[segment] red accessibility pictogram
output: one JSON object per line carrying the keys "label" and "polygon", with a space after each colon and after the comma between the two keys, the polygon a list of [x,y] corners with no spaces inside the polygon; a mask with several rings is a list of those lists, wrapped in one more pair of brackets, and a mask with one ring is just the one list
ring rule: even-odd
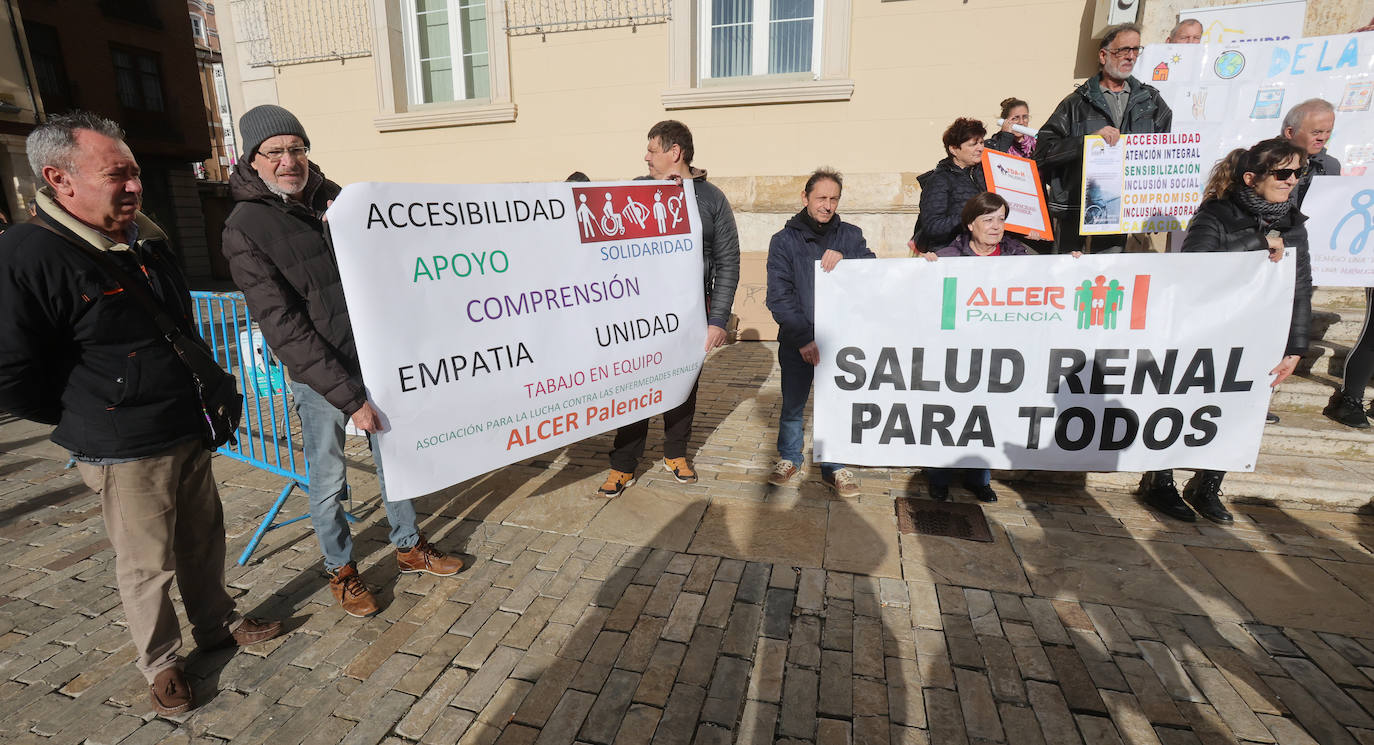
{"label": "red accessibility pictogram", "polygon": [[582,244],[629,239],[647,238],[690,233],[691,229],[682,186],[655,184],[647,185],[573,187],[574,209]]}

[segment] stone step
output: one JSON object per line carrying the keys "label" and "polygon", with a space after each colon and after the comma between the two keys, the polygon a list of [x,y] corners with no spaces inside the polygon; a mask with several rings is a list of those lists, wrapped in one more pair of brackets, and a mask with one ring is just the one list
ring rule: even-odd
{"label": "stone step", "polygon": [[1324,307],[1331,306],[1364,307],[1366,294],[1364,288],[1350,287],[1316,287],[1313,293],[1312,301],[1314,308],[1320,306]]}
{"label": "stone step", "polygon": [[[1228,501],[1268,504],[1284,508],[1319,509],[1348,512],[1367,510],[1374,502],[1374,462],[1340,460],[1336,458],[1307,455],[1281,455],[1262,453],[1254,472],[1229,472],[1223,483],[1223,494]],[[1133,472],[1087,473],[1040,471],[1004,471],[993,473],[997,480],[1018,485],[1071,484],[1094,490],[1133,492],[1138,489],[1141,474]],[[1175,469],[1175,478],[1181,488],[1194,473],[1189,469]]]}
{"label": "stone step", "polygon": [[1363,325],[1365,310],[1362,305],[1358,307],[1340,306],[1314,306],[1310,334],[1310,339],[1344,343],[1348,346],[1353,344],[1358,338]]}
{"label": "stone step", "polygon": [[1319,413],[1304,411],[1275,409],[1274,413],[1280,415],[1280,422],[1266,425],[1261,445],[1261,460],[1266,455],[1310,456],[1369,462],[1374,466],[1374,428],[1361,430],[1345,426],[1331,420]]}

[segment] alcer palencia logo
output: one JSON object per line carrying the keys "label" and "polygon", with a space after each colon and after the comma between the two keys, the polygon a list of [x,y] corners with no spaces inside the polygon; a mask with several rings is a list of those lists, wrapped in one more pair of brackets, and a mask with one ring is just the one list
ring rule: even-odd
{"label": "alcer palencia logo", "polygon": [[1101,274],[1071,286],[1021,285],[998,285],[976,284],[961,291],[958,277],[944,278],[940,329],[952,330],[960,323],[1038,323],[1074,322],[1078,329],[1144,329],[1146,324],[1151,275],[1135,275],[1130,284]]}

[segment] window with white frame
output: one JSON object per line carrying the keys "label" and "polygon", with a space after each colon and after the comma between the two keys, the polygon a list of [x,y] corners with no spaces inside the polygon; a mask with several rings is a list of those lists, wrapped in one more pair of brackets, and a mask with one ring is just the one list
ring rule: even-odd
{"label": "window with white frame", "polygon": [[193,38],[202,40],[206,39],[206,27],[204,19],[199,15],[191,13],[190,18],[191,26],[193,34]]}
{"label": "window with white frame", "polygon": [[406,77],[411,101],[418,103],[436,103],[489,98],[491,94],[491,80],[488,47],[487,0],[402,0],[406,56]]}
{"label": "window with white frame", "polygon": [[702,0],[699,63],[699,76],[703,79],[799,73],[818,74],[820,70],[822,35],[818,25],[823,17],[822,0]]}

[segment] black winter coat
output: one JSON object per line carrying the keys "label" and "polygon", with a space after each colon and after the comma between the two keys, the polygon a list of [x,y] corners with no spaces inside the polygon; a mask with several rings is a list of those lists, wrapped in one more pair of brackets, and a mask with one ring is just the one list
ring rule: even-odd
{"label": "black winter coat", "polygon": [[349,416],[366,402],[357,353],[334,250],[328,240],[321,216],[341,189],[311,163],[302,203],[290,202],[271,192],[255,171],[245,163],[236,168],[229,182],[236,206],[226,221],[223,237],[223,251],[230,264],[231,273],[271,349],[285,364],[293,380],[309,386]]}
{"label": "black winter coat", "polygon": [[[50,439],[75,454],[93,458],[138,458],[154,455],[202,433],[203,417],[189,371],[176,355],[146,310],[101,269],[94,259],[49,230],[30,222],[13,226],[0,237],[0,409],[43,424],[57,424]],[[139,221],[148,240],[139,241],[139,258],[147,269],[154,297],[185,333],[195,334],[189,293],[160,231],[146,217]],[[110,250],[109,255],[135,277],[142,275],[129,250]],[[62,208],[40,198],[40,215],[47,217]],[[81,238],[58,223],[61,233],[81,242]]]}
{"label": "black winter coat", "polygon": [[856,226],[841,221],[837,213],[831,219],[836,223],[831,229],[826,246],[822,246],[818,235],[796,216],[790,219],[784,228],[773,236],[770,242],[767,260],[767,283],[766,304],[779,326],[778,343],[794,348],[800,348],[814,340],[816,262],[821,258],[827,248],[839,251],[845,259],[877,258],[867,246],[862,231]]}
{"label": "black winter coat", "polygon": [[1155,88],[1128,77],[1126,84],[1129,93],[1123,119],[1119,126],[1113,122],[1108,105],[1099,85],[1100,76],[1093,76],[1062,100],[1039,131],[1034,156],[1041,175],[1047,185],[1046,195],[1048,206],[1056,212],[1077,212],[1081,201],[1081,182],[1083,137],[1109,126],[1116,126],[1122,134],[1170,132],[1172,123],[1172,112]]}
{"label": "black winter coat", "polygon": [[953,161],[952,156],[946,156],[933,170],[917,177],[921,188],[918,219],[913,234],[913,240],[921,250],[935,250],[948,245],[965,227],[961,222],[961,212],[968,200],[987,190],[981,163],[965,168],[959,168]]}
{"label": "black winter coat", "polygon": [[1264,225],[1238,202],[1230,198],[1213,198],[1203,202],[1189,224],[1182,250],[1186,252],[1257,251],[1268,250],[1267,234],[1271,229],[1279,232],[1285,245],[1295,248],[1297,261],[1291,321],[1285,355],[1302,355],[1308,349],[1311,312],[1312,278],[1308,239],[1305,223],[1308,218],[1295,208],[1275,223]]}
{"label": "black winter coat", "polygon": [[1296,203],[1301,207],[1304,203],[1305,197],[1310,187],[1314,176],[1339,176],[1341,172],[1341,166],[1339,160],[1331,156],[1324,147],[1320,152],[1308,158],[1307,166],[1300,177],[1299,182],[1296,188],[1297,194]]}

